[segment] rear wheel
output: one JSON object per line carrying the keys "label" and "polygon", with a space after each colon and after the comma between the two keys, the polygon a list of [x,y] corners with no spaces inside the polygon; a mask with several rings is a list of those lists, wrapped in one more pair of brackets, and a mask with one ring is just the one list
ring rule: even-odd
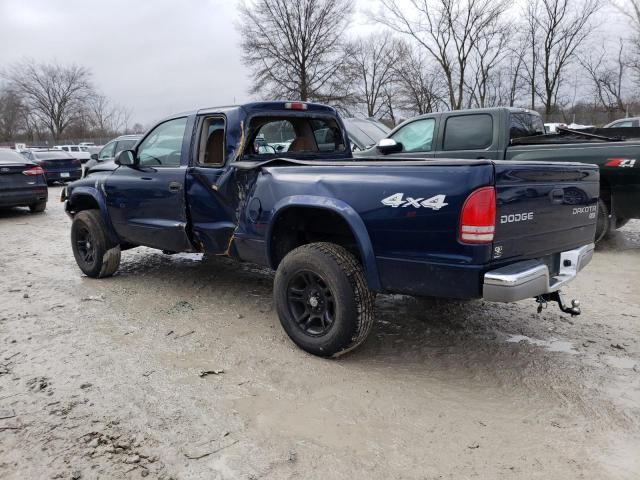
{"label": "rear wheel", "polygon": [[95,278],[101,278],[113,275],[118,269],[120,262],[120,245],[111,245],[108,240],[105,224],[98,210],[87,210],[77,213],[73,220],[71,230],[71,239],[74,256],[79,267],[86,275]]}
{"label": "rear wheel", "polygon": [[299,247],[287,254],[277,269],[274,285],[274,296],[276,308],[283,328],[294,343],[304,350],[312,354],[325,357],[338,356],[355,348],[365,340],[371,329],[373,322],[373,311],[374,295],[368,290],[362,267],[354,256],[341,246],[329,243],[314,243]]}
{"label": "rear wheel", "polygon": [[29,208],[32,213],[40,213],[45,211],[47,203],[46,201],[42,201],[44,202],[40,202],[30,205],[29,204]]}

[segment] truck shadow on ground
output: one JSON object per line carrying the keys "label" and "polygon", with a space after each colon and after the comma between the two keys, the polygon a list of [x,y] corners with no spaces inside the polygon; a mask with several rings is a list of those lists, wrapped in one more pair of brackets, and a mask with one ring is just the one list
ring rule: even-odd
{"label": "truck shadow on ground", "polygon": [[640,233],[637,229],[633,230],[625,228],[626,229],[612,231],[596,245],[596,252],[613,252],[617,251],[640,250]]}
{"label": "truck shadow on ground", "polygon": [[[550,356],[545,350],[528,343],[506,342],[512,335],[525,335],[534,338],[548,338],[550,325],[558,331],[569,327],[569,323],[551,308],[538,315],[534,300],[508,305],[476,301],[413,298],[401,295],[378,295],[376,301],[376,321],[370,336],[364,344],[341,360],[349,364],[368,364],[382,362],[399,366],[434,369],[483,370],[490,371],[524,369],[530,362]],[[162,255],[151,250],[145,249],[133,254],[124,251],[120,272],[111,281],[146,289],[160,287],[180,299],[187,299],[197,309],[205,310],[211,307],[206,298],[215,298],[229,302],[232,310],[244,309],[248,314],[234,322],[256,322],[257,335],[268,333],[270,328],[280,326],[272,301],[273,274],[271,270],[251,264],[242,264],[223,257],[203,258],[195,254]]]}

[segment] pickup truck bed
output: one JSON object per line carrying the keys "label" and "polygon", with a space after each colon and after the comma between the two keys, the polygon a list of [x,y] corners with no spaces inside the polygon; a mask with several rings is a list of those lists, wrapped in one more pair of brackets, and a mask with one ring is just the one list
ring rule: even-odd
{"label": "pickup truck bed", "polygon": [[[343,125],[333,109],[314,104],[262,103],[182,114],[163,121],[144,136],[132,151],[121,151],[115,163],[98,165],[82,180],[70,184],[63,195],[72,223],[72,245],[77,263],[85,274],[100,278],[117,272],[121,251],[142,245],[170,252],[193,251],[226,256],[276,269],[274,300],[284,329],[298,346],[319,356],[339,355],[363,342],[373,322],[373,296],[376,292],[511,301],[537,296],[540,302],[557,298],[559,289],[590,261],[596,220],[599,174],[597,166],[572,163],[550,163],[490,160],[353,158]],[[285,154],[269,153],[284,143],[290,146]],[[321,131],[323,142],[314,140],[314,129]]]}

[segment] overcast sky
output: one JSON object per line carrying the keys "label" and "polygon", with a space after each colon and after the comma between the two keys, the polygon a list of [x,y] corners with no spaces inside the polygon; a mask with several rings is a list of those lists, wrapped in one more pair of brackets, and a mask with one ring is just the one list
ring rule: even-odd
{"label": "overcast sky", "polygon": [[223,105],[248,101],[249,77],[240,60],[239,36],[235,28],[238,0],[0,0],[0,67],[27,57],[39,61],[74,62],[91,69],[95,86],[115,102],[128,106],[133,110],[132,122],[150,123],[168,114],[199,107]]}
{"label": "overcast sky", "polygon": [[0,0],[0,66],[28,57],[41,61],[74,62],[90,68],[97,88],[116,102],[131,107],[134,112],[132,120],[148,123],[173,112],[199,107],[220,105],[248,100],[248,78],[240,60],[239,38],[233,25],[237,17],[236,0],[155,0],[151,1],[129,0]]}
{"label": "overcast sky", "polygon": [[[249,77],[240,60],[239,36],[235,28],[238,0],[0,0],[0,67],[27,58],[45,62],[76,63],[91,69],[95,86],[115,102],[131,108],[133,112],[132,122],[138,121],[147,125],[168,114],[189,109],[248,101]],[[605,25],[603,38],[608,30],[616,32],[625,24],[609,12],[600,18]],[[357,11],[350,34],[377,29],[365,24],[363,11]],[[358,0],[361,10],[371,7],[371,0]]]}

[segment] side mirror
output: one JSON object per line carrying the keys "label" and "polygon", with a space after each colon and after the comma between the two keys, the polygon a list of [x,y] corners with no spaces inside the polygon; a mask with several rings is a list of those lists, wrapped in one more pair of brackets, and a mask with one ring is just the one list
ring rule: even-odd
{"label": "side mirror", "polygon": [[124,150],[119,152],[115,159],[115,164],[123,166],[133,166],[137,164],[135,152],[132,150]]}
{"label": "side mirror", "polygon": [[386,155],[387,154],[398,153],[402,151],[403,147],[402,143],[397,142],[393,139],[389,138],[385,138],[380,140],[376,146],[379,152]]}
{"label": "side mirror", "polygon": [[94,153],[90,155],[90,159],[96,161],[98,161],[98,154],[96,153]]}

